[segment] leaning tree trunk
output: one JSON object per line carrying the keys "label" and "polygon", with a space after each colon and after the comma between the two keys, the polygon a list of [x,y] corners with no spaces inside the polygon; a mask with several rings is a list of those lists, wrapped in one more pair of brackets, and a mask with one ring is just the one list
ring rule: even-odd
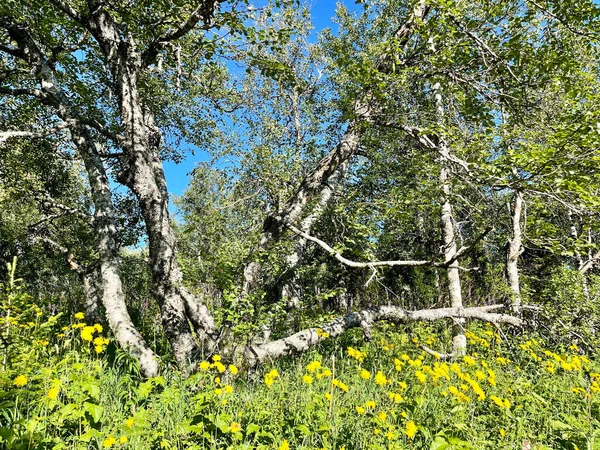
{"label": "leaning tree trunk", "polygon": [[[281,296],[288,299],[288,307],[297,308],[300,303],[300,290],[295,275],[296,269],[300,261],[301,256],[307,244],[307,239],[300,237],[295,242],[293,252],[286,257],[286,276],[281,291]],[[343,179],[348,166],[349,161],[347,159],[330,178],[328,182],[321,191],[319,199],[310,214],[302,220],[299,228],[305,233],[310,234],[315,223],[320,219],[336,189]]]}
{"label": "leaning tree trunk", "polygon": [[139,360],[142,373],[148,377],[157,376],[159,368],[157,355],[147,347],[142,337],[135,327],[127,310],[120,272],[120,260],[116,238],[115,212],[112,200],[109,182],[101,159],[87,130],[74,127],[72,131],[73,139],[77,145],[87,171],[95,209],[94,216],[94,229],[100,260],[99,269],[100,281],[98,287],[109,325],[119,343]]}
{"label": "leaning tree trunk", "polygon": [[[349,125],[346,132],[336,147],[324,158],[317,165],[303,180],[296,192],[287,202],[282,210],[268,215],[263,224],[263,230],[254,254],[259,254],[265,251],[272,242],[278,240],[286,224],[295,224],[305,211],[307,204],[317,196],[323,197],[330,188],[328,185],[332,176],[337,172],[341,165],[346,163],[357,152],[362,135],[364,126],[372,121],[378,106],[371,90],[367,89],[362,96],[355,101],[352,112],[355,118]],[[425,0],[419,0],[402,25],[395,32],[393,38],[394,45],[391,49],[389,54],[385,54],[378,63],[378,70],[384,73],[389,73],[393,70],[395,65],[394,60],[395,52],[401,51],[408,43],[419,25],[424,21],[430,9]],[[262,264],[258,261],[251,261],[245,266],[242,292],[242,296],[246,296],[259,285],[261,277]]]}
{"label": "leaning tree trunk", "polygon": [[109,325],[119,343],[139,359],[143,373],[152,376],[158,374],[158,361],[154,352],[147,347],[140,334],[135,328],[127,311],[120,275],[120,265],[116,237],[115,215],[109,183],[100,157],[97,152],[96,145],[88,130],[76,120],[77,115],[73,110],[69,96],[57,85],[52,66],[31,35],[27,26],[14,22],[9,18],[3,18],[2,24],[19,47],[19,57],[27,62],[41,84],[42,101],[53,108],[58,116],[67,123],[75,123],[70,128],[73,139],[82,158],[87,171],[94,205],[94,228],[100,260],[99,268],[100,276],[99,287],[103,304],[105,308]]}
{"label": "leaning tree trunk", "polygon": [[151,110],[143,103],[138,88],[138,80],[143,69],[142,60],[132,36],[122,36],[119,27],[100,2],[90,1],[93,6],[93,13],[88,23],[90,31],[98,42],[105,57],[112,76],[113,89],[117,97],[121,119],[127,139],[123,144],[122,169],[118,179],[129,187],[137,198],[145,223],[148,237],[150,264],[155,295],[161,309],[163,327],[173,349],[176,360],[182,369],[186,369],[196,357],[200,349],[189,325],[191,321],[202,342],[211,346],[215,343],[217,332],[213,317],[204,303],[197,297],[192,295],[183,287],[181,271],[176,256],[176,242],[168,209],[168,193],[162,163],[158,153],[162,134],[156,125]]}
{"label": "leaning tree trunk", "polygon": [[518,190],[515,192],[514,205],[512,211],[512,235],[509,240],[507,253],[506,272],[511,293],[511,304],[513,312],[518,312],[521,307],[521,299],[518,263],[519,258],[523,250],[522,245],[521,218],[523,203],[523,192]]}

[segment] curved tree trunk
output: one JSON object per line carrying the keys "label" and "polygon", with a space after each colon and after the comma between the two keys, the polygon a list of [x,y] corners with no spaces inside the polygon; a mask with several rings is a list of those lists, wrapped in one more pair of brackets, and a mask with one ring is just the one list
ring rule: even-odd
{"label": "curved tree trunk", "polygon": [[126,135],[126,140],[123,144],[124,155],[121,159],[122,169],[118,179],[129,187],[137,198],[145,222],[149,243],[150,265],[155,295],[161,309],[162,323],[179,365],[185,370],[201,350],[189,325],[190,320],[202,341],[210,346],[214,345],[217,333],[214,319],[201,299],[192,295],[183,287],[181,271],[176,256],[176,242],[168,209],[168,193],[162,163],[158,154],[161,138],[161,134],[149,109],[144,105],[138,90],[138,79],[142,69],[142,56],[138,51],[131,35],[123,35],[112,17],[104,8],[102,3],[90,0],[93,13],[87,24],[92,34],[98,42],[105,57],[112,76],[113,90],[117,96],[122,124]]}
{"label": "curved tree trunk", "polygon": [[72,137],[83,160],[87,171],[94,205],[94,228],[100,260],[99,268],[100,276],[99,286],[109,325],[119,343],[139,359],[143,373],[150,376],[158,374],[158,361],[154,352],[147,347],[140,334],[135,328],[127,311],[120,275],[120,261],[117,248],[115,218],[109,182],[95,143],[87,129],[75,120],[77,114],[73,111],[68,95],[57,85],[52,67],[30,34],[26,26],[14,22],[4,17],[2,24],[19,47],[20,57],[28,63],[41,83],[42,91],[42,101],[53,108],[59,117],[68,124],[76,123],[70,127]]}
{"label": "curved tree trunk", "polygon": [[147,347],[142,337],[135,327],[127,310],[120,272],[120,261],[116,238],[115,212],[113,205],[109,182],[101,159],[87,130],[75,128],[71,132],[87,171],[95,208],[94,217],[94,228],[100,260],[99,269],[99,289],[109,325],[119,343],[132,354],[139,359],[142,372],[147,377],[157,376],[159,368],[157,355]]}

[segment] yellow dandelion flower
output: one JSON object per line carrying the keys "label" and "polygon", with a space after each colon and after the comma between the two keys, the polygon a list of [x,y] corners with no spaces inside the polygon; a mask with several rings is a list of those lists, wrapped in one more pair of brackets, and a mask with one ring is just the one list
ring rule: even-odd
{"label": "yellow dandelion flower", "polygon": [[133,427],[135,422],[134,418],[132,416],[125,421],[126,426],[129,428]]}
{"label": "yellow dandelion flower", "polygon": [[94,327],[90,326],[86,326],[82,328],[81,333],[81,338],[86,341],[91,342],[93,339],[93,334],[95,330]]}
{"label": "yellow dandelion flower", "polygon": [[414,421],[413,422],[412,420],[408,422],[406,426],[405,433],[406,434],[408,438],[412,440],[415,436],[418,430],[418,429]]}
{"label": "yellow dandelion flower", "polygon": [[22,387],[26,385],[28,381],[28,380],[27,376],[23,375],[19,375],[13,380],[13,384],[17,387]]}
{"label": "yellow dandelion flower", "polygon": [[211,365],[210,364],[208,361],[201,361],[199,365],[200,370],[205,371],[209,369]]}
{"label": "yellow dandelion flower", "polygon": [[305,374],[302,379],[305,384],[311,384],[313,381],[313,377],[311,375]]}
{"label": "yellow dandelion flower", "polygon": [[103,442],[103,447],[106,448],[111,448],[117,441],[114,437],[110,436],[108,436]]}
{"label": "yellow dandelion flower", "polygon": [[368,371],[364,369],[361,369],[360,374],[359,372],[360,377],[366,380],[370,379],[371,375],[372,374]]}
{"label": "yellow dandelion flower", "polygon": [[376,403],[373,401],[367,401],[365,404],[365,408],[372,409],[374,409],[376,407]]}
{"label": "yellow dandelion flower", "polygon": [[234,422],[229,426],[229,428],[230,432],[235,433],[240,432],[242,428],[240,423]]}
{"label": "yellow dandelion flower", "polygon": [[418,371],[416,373],[415,371],[415,376],[416,376],[420,383],[424,384],[426,382],[427,378],[427,377],[424,372]]}
{"label": "yellow dandelion flower", "polygon": [[124,435],[120,437],[119,441],[122,445],[123,444],[127,443],[128,439],[127,436]]}
{"label": "yellow dandelion flower", "polygon": [[103,346],[99,345],[101,346],[95,346],[94,348],[97,354],[99,354],[104,350]]}
{"label": "yellow dandelion flower", "polygon": [[326,393],[325,396],[325,398],[329,401],[333,400],[332,399],[332,397],[330,393]]}
{"label": "yellow dandelion flower", "polygon": [[221,357],[218,355],[213,355],[212,358],[213,362],[217,362],[221,361]]}
{"label": "yellow dandelion flower", "polygon": [[376,375],[375,376],[375,383],[380,386],[386,385],[388,381],[384,374],[383,375],[382,371],[378,371]]}
{"label": "yellow dandelion flower", "polygon": [[79,312],[74,315],[75,319],[79,320],[83,320],[85,317],[84,313],[83,312]]}
{"label": "yellow dandelion flower", "polygon": [[387,413],[383,411],[380,411],[377,415],[378,419],[382,422],[385,422],[387,418]]}
{"label": "yellow dandelion flower", "polygon": [[227,385],[224,387],[224,391],[229,394],[231,394],[233,391],[234,390],[232,386],[231,385]]}
{"label": "yellow dandelion flower", "polygon": [[310,373],[314,373],[314,372],[322,367],[320,361],[315,361],[317,360],[313,361],[306,366],[306,370]]}
{"label": "yellow dandelion flower", "polygon": [[47,397],[52,400],[54,400],[58,397],[59,389],[57,386],[53,386],[55,387],[50,388],[47,393]]}
{"label": "yellow dandelion flower", "polygon": [[218,361],[213,364],[213,366],[219,371],[217,372],[222,373],[226,371],[226,367],[220,362]]}
{"label": "yellow dandelion flower", "polygon": [[235,365],[231,364],[230,366],[229,364],[229,371],[234,375],[238,374],[239,370]]}
{"label": "yellow dandelion flower", "polygon": [[362,415],[364,415],[366,412],[365,408],[360,406],[356,406],[356,410],[357,414]]}
{"label": "yellow dandelion flower", "polygon": [[98,324],[94,324],[93,327],[98,333],[102,333],[103,329],[102,325]]}

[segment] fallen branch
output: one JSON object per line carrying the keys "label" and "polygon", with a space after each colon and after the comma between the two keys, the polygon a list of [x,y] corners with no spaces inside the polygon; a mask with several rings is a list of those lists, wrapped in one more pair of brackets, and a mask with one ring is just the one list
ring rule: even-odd
{"label": "fallen branch", "polygon": [[306,351],[325,339],[338,337],[348,330],[354,328],[370,329],[375,322],[382,321],[397,323],[412,321],[432,321],[447,318],[457,319],[462,318],[477,319],[495,324],[504,323],[520,327],[524,322],[519,318],[506,314],[491,312],[507,307],[503,305],[491,305],[489,306],[462,308],[441,308],[410,311],[398,306],[383,306],[373,307],[339,317],[319,328],[311,328],[303,330],[288,337],[259,345],[249,346],[245,349],[244,356],[247,363],[252,367],[269,360],[273,360],[288,355]]}

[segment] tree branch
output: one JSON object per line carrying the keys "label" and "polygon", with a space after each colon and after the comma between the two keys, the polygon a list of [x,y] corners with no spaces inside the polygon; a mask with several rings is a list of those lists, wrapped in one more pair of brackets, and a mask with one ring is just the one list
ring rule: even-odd
{"label": "tree branch", "polygon": [[188,33],[202,20],[204,24],[204,30],[210,29],[210,22],[214,14],[215,7],[224,0],[200,0],[199,4],[187,20],[182,21],[175,29],[171,29],[151,43],[147,50],[143,52],[142,57],[143,66],[147,67],[155,62],[157,56],[167,43],[179,39]]}
{"label": "tree branch", "polygon": [[8,139],[20,137],[39,138],[45,137],[56,133],[72,125],[72,121],[66,121],[54,127],[46,130],[38,131],[10,131],[0,132],[0,144],[5,143]]}
{"label": "tree branch", "polygon": [[431,321],[449,318],[455,319],[460,318],[478,319],[496,324],[504,323],[516,326],[523,326],[522,319],[506,314],[490,312],[505,308],[505,305],[491,305],[489,306],[462,308],[443,308],[409,311],[397,306],[383,306],[373,307],[339,317],[319,328],[312,328],[306,329],[285,338],[259,345],[247,347],[244,354],[247,363],[252,367],[269,360],[273,360],[291,354],[303,352],[329,337],[333,338],[341,335],[349,329],[371,327],[373,323],[380,321],[386,321],[394,323],[400,323],[412,321]]}
{"label": "tree branch", "polygon": [[390,267],[395,266],[413,266],[448,267],[454,263],[458,258],[468,252],[486,235],[491,231],[492,227],[489,227],[468,246],[463,246],[450,258],[443,262],[437,262],[429,260],[402,260],[386,261],[358,262],[350,260],[344,257],[325,242],[307,233],[288,223],[284,223],[286,227],[299,236],[318,245],[325,250],[338,261],[350,267],[361,268],[369,268],[373,269],[376,267],[386,266]]}

